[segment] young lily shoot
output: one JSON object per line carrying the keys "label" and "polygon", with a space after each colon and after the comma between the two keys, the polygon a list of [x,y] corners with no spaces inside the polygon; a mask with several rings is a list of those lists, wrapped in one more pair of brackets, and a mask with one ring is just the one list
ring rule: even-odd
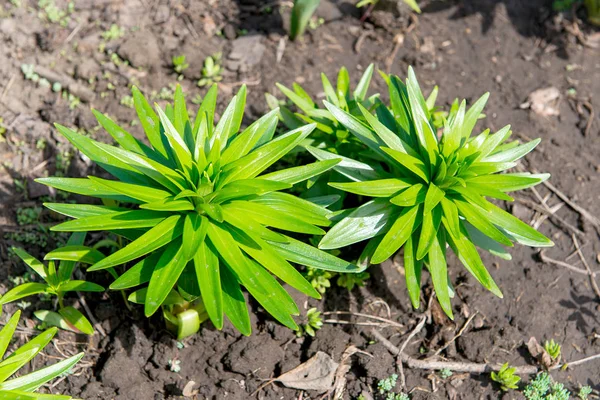
{"label": "young lily shoot", "polygon": [[[57,312],[49,310],[38,310],[34,312],[35,316],[48,326],[54,326],[75,332],[90,335],[94,335],[94,328],[88,319],[77,309],[71,306],[65,306],[64,299],[66,294],[74,292],[104,292],[104,287],[88,281],[71,279],[76,262],[71,259],[77,259],[81,262],[91,264],[103,258],[103,254],[96,250],[88,248],[82,246],[87,233],[78,232],[72,234],[66,246],[52,251],[47,254],[45,259],[50,260],[48,264],[44,264],[20,248],[13,248],[13,251],[46,283],[32,282],[24,283],[11,289],[0,298],[0,306],[31,296],[42,294],[56,297],[59,308]],[[54,259],[62,259],[57,268]]]}
{"label": "young lily shoot", "polygon": [[[296,239],[298,234],[323,235],[330,224],[329,211],[320,205],[284,192],[295,184],[325,172],[337,164],[340,160],[327,160],[276,171],[268,171],[270,167],[307,137],[316,125],[305,125],[274,138],[279,110],[271,111],[239,133],[246,101],[246,86],[242,87],[226,108],[215,127],[217,89],[214,84],[204,98],[194,119],[190,119],[181,87],[176,88],[173,106],[152,108],[138,89],[133,88],[134,105],[150,145],[146,145],[100,112],[93,111],[99,122],[120,146],[111,146],[91,139],[61,125],[56,127],[74,146],[117,179],[113,181],[92,176],[84,179],[66,178],[43,178],[38,181],[61,190],[103,199],[105,205],[77,204],[45,204],[48,208],[75,219],[52,227],[56,231],[111,231],[131,241],[118,251],[93,264],[87,271],[107,270],[126,264],[131,265],[110,285],[111,289],[139,288],[129,298],[136,303],[143,303],[146,316],[152,315],[164,305],[171,324],[188,323],[196,328],[206,314],[217,328],[222,329],[225,315],[241,333],[250,334],[251,326],[242,286],[276,319],[291,329],[298,329],[291,315],[298,315],[298,307],[276,278],[315,298],[321,297],[291,263],[340,272],[359,272],[360,268]],[[177,318],[177,313],[195,309],[193,318]],[[179,336],[193,333],[194,329],[179,329]]]}
{"label": "young lily shoot", "polygon": [[[345,181],[328,183],[335,188],[370,199],[346,215],[323,237],[319,245],[320,249],[335,249],[368,240],[362,258],[374,263],[381,263],[403,248],[406,281],[412,305],[419,308],[421,272],[423,267],[428,268],[439,303],[448,316],[452,317],[446,255],[448,245],[465,267],[484,287],[501,297],[502,293],[483,264],[476,246],[500,257],[511,259],[504,246],[513,246],[513,242],[535,247],[553,246],[552,241],[528,225],[488,200],[513,201],[508,193],[534,186],[549,178],[549,174],[501,173],[516,166],[517,161],[535,148],[540,139],[523,144],[508,140],[511,134],[509,125],[492,134],[489,129],[473,136],[473,131],[488,98],[486,93],[467,110],[465,101],[449,113],[439,136],[434,126],[432,117],[413,70],[409,69],[406,84],[395,76],[387,77],[391,107],[378,106],[375,115],[359,104],[361,120],[327,100],[325,104],[330,113],[369,149],[371,156],[368,162],[345,158],[333,168],[345,177]],[[334,159],[338,156],[314,147],[307,148],[319,160]]]}

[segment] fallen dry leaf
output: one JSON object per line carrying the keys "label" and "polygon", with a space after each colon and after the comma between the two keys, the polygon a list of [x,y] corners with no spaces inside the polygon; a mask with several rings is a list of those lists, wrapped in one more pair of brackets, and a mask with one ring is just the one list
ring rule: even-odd
{"label": "fallen dry leaf", "polygon": [[540,345],[535,337],[531,337],[527,344],[528,351],[530,352],[531,356],[538,360],[539,363],[547,370],[554,366],[558,364],[560,357],[554,360],[552,358],[544,348]]}
{"label": "fallen dry leaf", "polygon": [[527,102],[523,103],[520,107],[525,109],[529,108],[537,114],[544,116],[556,116],[560,115],[560,111],[558,107],[560,96],[560,91],[555,87],[549,87],[536,90],[528,96]]}
{"label": "fallen dry leaf", "polygon": [[303,390],[314,390],[322,393],[332,389],[338,364],[328,354],[319,351],[314,356],[304,363],[278,377],[275,381],[280,382],[287,387]]}

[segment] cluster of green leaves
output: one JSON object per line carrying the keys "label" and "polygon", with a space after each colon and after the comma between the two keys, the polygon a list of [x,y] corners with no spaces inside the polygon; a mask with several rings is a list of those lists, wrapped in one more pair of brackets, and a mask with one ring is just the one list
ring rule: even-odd
{"label": "cluster of green leaves", "polygon": [[492,372],[490,376],[493,381],[499,383],[502,391],[507,391],[511,389],[518,389],[518,383],[521,379],[517,374],[515,376],[516,368],[510,367],[508,363],[504,363],[498,372]]}
{"label": "cluster of green leaves", "polygon": [[[327,160],[268,173],[264,172],[310,134],[315,125],[306,125],[274,138],[278,119],[278,110],[271,111],[239,133],[246,101],[246,86],[242,87],[226,108],[215,127],[217,89],[214,85],[205,96],[194,119],[190,119],[182,90],[177,86],[173,105],[153,109],[138,89],[133,87],[134,106],[151,147],[144,144],[105,115],[94,111],[98,121],[120,146],[110,146],[79,134],[61,125],[55,126],[81,152],[117,179],[113,181],[92,176],[85,178],[42,178],[37,181],[61,190],[102,199],[106,205],[48,203],[46,207],[75,219],[52,227],[56,231],[82,232],[91,231],[109,231],[131,241],[124,247],[107,257],[94,263],[87,271],[107,270],[127,263],[136,262],[110,285],[110,289],[140,288],[132,296],[141,303],[147,316],[154,314],[161,306],[179,302],[180,297],[189,304],[201,298],[209,318],[218,329],[222,328],[224,315],[244,334],[250,334],[250,320],[242,286],[277,320],[294,330],[298,328],[291,315],[298,315],[298,307],[274,276],[307,295],[318,298],[319,294],[290,263],[339,272],[360,272],[360,268],[284,233],[321,235],[330,223],[328,210],[319,204],[282,192],[297,183],[313,177],[335,166],[340,160]],[[86,253],[83,247],[76,252],[62,252],[57,258],[80,262]]]}
{"label": "cluster of green leaves", "polygon": [[57,328],[53,327],[45,331],[5,357],[6,352],[15,332],[20,316],[20,311],[17,311],[0,331],[0,367],[0,398],[11,400],[68,400],[73,397],[66,395],[55,395],[34,393],[44,384],[68,371],[83,357],[83,352],[49,366],[16,378],[8,379],[30,361],[46,347],[57,332]]}
{"label": "cluster of green leaves", "polygon": [[182,76],[183,71],[189,68],[189,63],[187,63],[185,55],[180,55],[178,56],[173,56],[172,59],[173,70],[178,74],[178,79],[180,82],[183,78],[183,74]]}
{"label": "cluster of green leaves", "polygon": [[555,360],[559,360],[561,355],[561,346],[560,344],[555,342],[553,338],[549,341],[544,342],[544,349],[552,359],[553,361]]}
{"label": "cluster of green leaves", "polygon": [[[280,106],[275,98],[267,93],[267,101],[271,109],[280,108],[280,121],[289,129],[295,129],[305,124],[317,124],[314,132],[308,139],[306,144],[335,153],[356,155],[366,147],[351,134],[347,128],[336,119],[332,113],[315,102],[307,92],[298,83],[293,83],[292,89],[278,83],[277,87],[299,111],[295,113],[286,106]],[[350,77],[347,69],[342,67],[337,76],[336,86],[334,87],[326,74],[322,73],[321,78],[326,100],[341,109],[354,115],[359,113],[359,104],[366,108],[371,108],[377,99],[377,95],[367,98],[368,91],[375,66],[371,64],[364,72],[355,89],[351,91]]]}
{"label": "cluster of green leaves", "polygon": [[305,320],[305,323],[301,324],[297,330],[296,334],[299,338],[305,334],[314,337],[317,330],[318,330],[322,327],[323,323],[321,316],[321,312],[316,308],[310,308],[307,312]]}
{"label": "cluster of green leaves", "polygon": [[383,394],[390,391],[394,389],[397,383],[398,375],[396,374],[392,374],[387,378],[380,380],[377,385],[380,394]]}
{"label": "cluster of green leaves", "polygon": [[360,259],[380,264],[404,246],[404,262],[407,285],[413,306],[419,308],[421,272],[424,266],[428,267],[439,303],[448,316],[452,318],[446,256],[448,244],[465,267],[484,287],[501,297],[501,292],[484,266],[475,245],[507,260],[511,257],[502,246],[513,246],[513,241],[534,247],[553,246],[551,241],[531,227],[492,203],[487,198],[509,201],[514,199],[505,193],[533,186],[547,179],[549,174],[499,173],[516,166],[517,161],[531,151],[539,143],[539,139],[525,144],[507,141],[511,134],[510,126],[506,126],[492,135],[488,129],[473,137],[472,132],[488,98],[486,93],[467,110],[465,101],[449,113],[439,137],[432,121],[432,115],[411,67],[405,83],[395,76],[384,76],[388,83],[391,107],[378,106],[374,114],[358,103],[362,120],[327,100],[324,104],[332,115],[369,149],[369,161],[365,162],[329,152],[312,146],[307,146],[308,151],[321,161],[342,159],[333,169],[346,178],[339,182],[328,182],[331,187],[360,196],[373,198],[355,209],[344,213],[318,244],[322,250],[335,249],[369,240]]}
{"label": "cluster of green leaves", "polygon": [[[551,377],[547,372],[542,372],[529,382],[523,391],[524,397],[528,400],[570,400],[571,393],[566,389],[562,383],[554,382]],[[582,386],[578,392],[577,397],[582,400],[587,400],[588,396],[591,394],[592,390],[589,386]]]}
{"label": "cluster of green leaves", "polygon": [[223,68],[221,64],[222,54],[219,52],[207,57],[204,61],[204,64],[201,73],[202,77],[200,79],[197,83],[197,86],[202,87],[211,86],[216,83],[220,82],[223,78],[222,74],[223,72]]}
{"label": "cluster of green leaves", "polygon": [[[81,280],[72,280],[72,276],[76,263],[72,261],[61,261],[57,268],[53,259],[67,258],[64,253],[73,253],[82,247],[86,233],[76,233],[71,236],[66,247],[56,249],[46,255],[45,260],[52,260],[46,265],[35,258],[22,249],[16,248],[11,249],[46,283],[32,282],[25,282],[11,289],[0,298],[0,306],[34,295],[42,294],[52,297],[57,296],[59,308],[58,312],[46,310],[37,310],[33,314],[48,326],[56,326],[64,329],[91,335],[95,332],[93,327],[87,318],[78,310],[71,306],[65,306],[64,301],[65,294],[76,291],[83,292],[103,292],[105,288],[94,283]],[[84,248],[85,256],[77,255],[81,262],[93,263],[105,257],[98,250]]]}

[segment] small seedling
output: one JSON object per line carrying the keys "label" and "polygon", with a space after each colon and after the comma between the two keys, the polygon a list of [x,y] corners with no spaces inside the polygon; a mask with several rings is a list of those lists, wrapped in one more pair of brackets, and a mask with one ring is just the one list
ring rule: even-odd
{"label": "small seedling", "polygon": [[221,59],[222,55],[220,52],[208,57],[204,61],[204,66],[202,70],[202,78],[198,81],[197,85],[200,87],[210,86],[223,80],[223,76],[222,78],[223,69],[221,65]]}
{"label": "small seedling", "polygon": [[560,359],[561,353],[561,345],[557,343],[552,339],[550,341],[546,341],[543,346],[545,350],[552,359],[554,361],[556,361]]}
{"label": "small seedling", "polygon": [[294,5],[292,9],[290,33],[290,39],[294,40],[302,36],[314,13],[319,5],[320,0],[294,0]]}
{"label": "small seedling", "polygon": [[183,78],[183,74],[182,76],[183,71],[187,69],[189,65],[186,61],[186,56],[184,55],[181,55],[177,56],[173,56],[172,61],[174,71],[178,74],[178,79],[180,82]]}
{"label": "small seedling", "polygon": [[379,381],[377,385],[380,394],[384,394],[394,389],[397,383],[398,376],[397,374],[393,374],[389,376],[389,377]]}
{"label": "small seedling", "polygon": [[365,285],[366,281],[370,278],[370,274],[367,272],[362,272],[355,274],[340,274],[337,280],[337,285],[340,287],[344,287],[350,291],[352,291],[355,286],[362,287]]}
{"label": "small seedling", "polygon": [[120,100],[120,104],[129,108],[134,108],[134,102],[133,97],[129,95],[124,95]]}
{"label": "small seedling", "polygon": [[589,395],[592,393],[592,388],[589,386],[585,386],[581,387],[577,395],[577,397],[581,400],[588,400]]}
{"label": "small seedling", "polygon": [[[21,399],[25,400],[34,399],[55,400],[69,400],[73,398],[66,395],[34,394],[44,384],[68,372],[85,354],[80,353],[52,365],[12,379],[8,379],[28,363],[48,345],[57,332],[57,328],[50,328],[11,353],[0,363],[0,399]],[[3,357],[16,331],[21,312],[17,310],[0,331],[0,361]]]}
{"label": "small seedling", "polygon": [[442,379],[446,379],[452,376],[453,374],[453,372],[449,369],[447,368],[445,368],[441,370],[440,369],[439,374]]}
{"label": "small seedling", "polygon": [[110,28],[104,32],[102,34],[102,38],[107,41],[115,40],[120,38],[124,36],[125,32],[124,28],[120,27],[116,24],[112,24]]}
{"label": "small seedling", "polygon": [[295,333],[299,337],[303,336],[304,333],[312,337],[315,337],[315,332],[321,328],[323,324],[321,316],[321,312],[316,309],[318,308],[312,308],[307,311],[306,319],[306,323],[299,326]]}
{"label": "small seedling", "polygon": [[46,20],[52,23],[57,23],[64,27],[66,27],[70,21],[69,15],[74,11],[74,2],[70,1],[67,6],[67,10],[62,10],[56,5],[54,0],[38,0],[38,6],[40,10],[39,17],[41,19]]}
{"label": "small seedling", "polygon": [[335,274],[329,271],[308,267],[306,271],[303,274],[307,281],[308,280],[314,289],[323,295],[331,286],[330,280]]}
{"label": "small seedling", "polygon": [[17,223],[22,226],[24,225],[28,225],[36,223],[40,221],[40,216],[42,211],[42,207],[32,207],[28,208],[17,208]]}
{"label": "small seedling", "polygon": [[506,391],[510,389],[517,389],[517,385],[521,378],[515,374],[516,368],[510,367],[508,363],[505,363],[498,372],[491,372],[491,379],[499,384],[500,384],[501,390]]}
{"label": "small seedling", "polygon": [[169,369],[171,372],[178,373],[181,371],[181,361],[177,359],[172,359],[174,360],[168,360],[168,363]]}
{"label": "small seedling", "polygon": [[[73,307],[64,305],[64,297],[67,293],[76,291],[83,292],[103,292],[104,288],[96,284],[81,280],[72,280],[71,277],[76,264],[75,259],[88,264],[103,259],[104,255],[98,251],[82,247],[86,235],[81,233],[74,233],[65,247],[59,248],[46,254],[45,260],[50,260],[47,266],[20,248],[11,248],[45,283],[29,282],[23,282],[3,295],[0,299],[0,306],[9,303],[19,300],[32,295],[41,294],[56,296],[58,301],[59,308],[58,312],[43,310],[35,311],[34,315],[48,326],[56,326],[66,330],[92,335],[95,331],[87,318],[79,311]],[[54,259],[62,259],[57,268]]]}
{"label": "small seedling", "polygon": [[[367,6],[371,7],[372,8],[380,1],[378,0],[360,0],[356,5],[357,8],[361,8]],[[402,0],[417,13],[421,13],[420,7],[418,5],[416,0]]]}

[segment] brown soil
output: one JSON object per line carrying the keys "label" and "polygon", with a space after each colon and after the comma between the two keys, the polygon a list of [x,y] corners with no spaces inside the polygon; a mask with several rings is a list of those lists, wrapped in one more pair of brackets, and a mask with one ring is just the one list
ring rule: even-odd
{"label": "brown soil", "polygon": [[[26,270],[7,251],[13,244],[39,255],[64,238],[44,233],[37,223],[18,225],[16,210],[39,205],[51,192],[31,179],[65,170],[61,161],[69,148],[50,124],[56,122],[83,129],[104,141],[109,136],[96,128],[91,106],[127,124],[136,117],[133,110],[119,103],[133,82],[149,94],[177,81],[169,62],[174,55],[185,54],[190,65],[181,83],[190,98],[205,91],[195,86],[205,57],[222,50],[226,71],[221,88],[221,107],[242,82],[249,84],[247,122],[266,112],[264,92],[277,93],[275,83],[301,82],[310,94],[320,95],[320,71],[331,77],[344,64],[355,79],[370,62],[401,76],[413,64],[425,89],[440,85],[440,104],[448,104],[456,97],[472,100],[490,90],[486,124],[493,130],[510,123],[519,139],[542,137],[542,143],[524,162],[525,169],[552,172],[551,184],[593,215],[600,215],[598,180],[600,145],[600,109],[594,95],[600,92],[600,53],[563,29],[569,23],[551,14],[548,1],[489,0],[429,1],[416,22],[388,11],[375,12],[363,25],[351,3],[324,0],[319,12],[326,24],[308,32],[303,41],[292,43],[284,39],[289,7],[265,6],[260,0],[104,1],[78,0],[66,26],[42,21],[36,0],[22,0],[19,9],[5,1],[0,7],[0,116],[8,129],[0,149],[4,170],[0,169],[0,293],[13,286],[7,277],[22,275]],[[182,347],[164,330],[160,318],[145,320],[139,312],[127,312],[118,293],[90,296],[87,301],[108,336],[81,337],[61,332],[56,346],[48,351],[49,355],[87,350],[83,365],[54,388],[82,399],[151,399],[178,398],[189,381],[194,381],[198,399],[247,399],[266,380],[291,369],[321,350],[337,361],[350,343],[373,356],[355,354],[347,379],[346,399],[354,399],[363,391],[377,398],[376,381],[396,372],[395,358],[369,335],[370,326],[327,324],[314,337],[296,338],[294,333],[272,321],[254,302],[253,335],[245,338],[228,326],[218,332],[208,323]],[[456,288],[455,323],[441,317],[434,301],[429,311],[432,318],[408,346],[406,354],[432,353],[453,337],[472,314],[479,313],[459,339],[441,354],[449,360],[533,364],[524,344],[533,335],[540,341],[552,338],[563,345],[563,360],[576,360],[600,352],[600,304],[586,276],[541,261],[535,248],[512,248],[513,262],[487,257],[483,258],[506,297],[499,300],[479,286],[453,258],[449,270]],[[320,303],[293,293],[303,310],[315,306],[324,311],[347,310],[390,318],[406,328],[384,328],[381,332],[398,346],[426,309],[411,309],[400,264],[392,261],[371,267],[369,284],[350,293],[334,286]],[[500,392],[487,376],[456,374],[446,381],[426,371],[405,369],[406,385],[413,398],[496,398]],[[600,245],[597,229],[566,204],[556,214],[585,233],[578,238],[591,269],[598,269]],[[81,98],[82,104],[73,109],[59,94],[25,79],[20,69],[23,63],[46,68]],[[571,233],[547,219],[539,229],[557,243],[545,255],[584,268],[574,251]],[[552,86],[561,90],[560,116],[542,117],[520,106],[534,90]],[[600,360],[566,370],[551,373],[573,391],[586,384],[600,391]],[[320,398],[316,393],[304,393],[273,383],[258,392],[257,399]],[[65,172],[71,177],[103,173],[76,154]],[[129,33],[107,42],[104,51],[99,51],[101,36],[114,23]],[[534,216],[533,209],[516,202],[510,211],[529,222]],[[229,55],[244,33],[242,62],[230,60]],[[561,201],[542,185],[538,193],[551,207]],[[130,62],[133,68],[110,61],[113,52]],[[56,222],[50,214],[42,211],[39,222],[45,225]],[[391,57],[399,32],[406,32],[395,57]],[[169,360],[181,360],[179,373],[169,371]],[[372,90],[386,93],[381,79],[375,79]],[[582,36],[595,34],[592,29],[581,24]],[[521,196],[539,204],[532,191]],[[286,48],[279,62],[277,55],[282,42]],[[34,240],[23,237],[27,232],[38,232]],[[108,281],[100,272],[88,277]],[[22,181],[28,183],[26,194],[20,189]],[[37,305],[36,301],[26,311],[28,317]],[[424,288],[427,299],[431,291],[428,282]],[[57,5],[66,10],[66,2],[56,0]]]}

